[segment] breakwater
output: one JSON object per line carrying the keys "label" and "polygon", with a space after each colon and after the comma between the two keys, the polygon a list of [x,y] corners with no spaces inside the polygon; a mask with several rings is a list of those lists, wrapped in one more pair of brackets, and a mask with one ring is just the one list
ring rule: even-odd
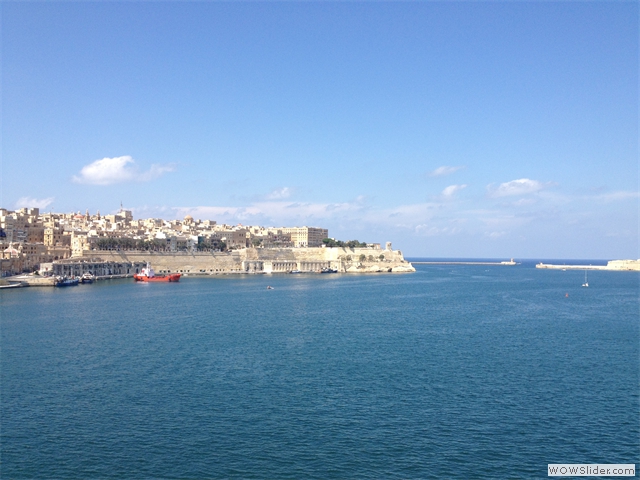
{"label": "breakwater", "polygon": [[575,265],[553,264],[538,263],[535,268],[542,269],[578,270],[597,270],[620,271],[640,271],[640,260],[612,260],[607,263],[607,265]]}
{"label": "breakwater", "polygon": [[411,262],[412,264],[427,265],[478,265],[501,266],[514,266],[518,264],[512,259],[510,261],[494,262],[475,262],[453,261],[415,261]]}

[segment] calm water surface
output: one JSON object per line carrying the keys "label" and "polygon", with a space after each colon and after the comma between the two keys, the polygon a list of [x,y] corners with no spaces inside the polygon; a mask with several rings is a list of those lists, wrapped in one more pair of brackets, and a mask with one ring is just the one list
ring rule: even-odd
{"label": "calm water surface", "polygon": [[535,270],[531,264],[514,267],[450,266],[419,266],[415,274],[381,275],[291,275],[185,278],[178,284],[136,284],[128,279],[62,289],[32,288],[1,291],[1,478],[467,478],[546,477],[547,463],[640,463],[639,352],[639,274],[623,272],[589,272],[590,288],[581,288],[584,272]]}

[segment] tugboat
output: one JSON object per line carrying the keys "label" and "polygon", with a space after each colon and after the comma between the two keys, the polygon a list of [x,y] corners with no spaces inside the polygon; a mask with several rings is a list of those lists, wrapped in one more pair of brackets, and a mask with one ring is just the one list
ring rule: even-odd
{"label": "tugboat", "polygon": [[154,271],[147,262],[147,267],[141,270],[140,274],[134,274],[133,278],[137,281],[146,282],[179,282],[181,274],[177,273],[166,275],[160,275],[156,276]]}

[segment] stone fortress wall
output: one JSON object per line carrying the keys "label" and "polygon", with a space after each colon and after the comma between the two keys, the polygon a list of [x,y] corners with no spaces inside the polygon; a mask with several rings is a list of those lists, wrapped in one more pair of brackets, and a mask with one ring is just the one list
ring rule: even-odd
{"label": "stone fortress wall", "polygon": [[404,259],[401,251],[391,249],[391,245],[387,243],[387,249],[369,247],[365,248],[321,247],[267,249],[263,248],[248,248],[229,252],[193,253],[188,252],[180,253],[129,251],[88,251],[86,257],[100,257],[103,261],[126,262],[149,262],[157,273],[179,273],[208,275],[238,273],[287,273],[293,270],[304,272],[317,272],[325,268],[330,268],[342,273],[415,272],[414,267]]}

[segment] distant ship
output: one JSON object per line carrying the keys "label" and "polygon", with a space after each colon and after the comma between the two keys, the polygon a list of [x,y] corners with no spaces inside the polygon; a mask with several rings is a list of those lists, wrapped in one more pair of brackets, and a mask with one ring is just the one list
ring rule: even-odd
{"label": "distant ship", "polygon": [[137,281],[146,282],[179,282],[181,274],[177,273],[166,275],[160,275],[156,276],[154,271],[147,262],[147,267],[141,270],[140,274],[134,274],[133,278]]}

